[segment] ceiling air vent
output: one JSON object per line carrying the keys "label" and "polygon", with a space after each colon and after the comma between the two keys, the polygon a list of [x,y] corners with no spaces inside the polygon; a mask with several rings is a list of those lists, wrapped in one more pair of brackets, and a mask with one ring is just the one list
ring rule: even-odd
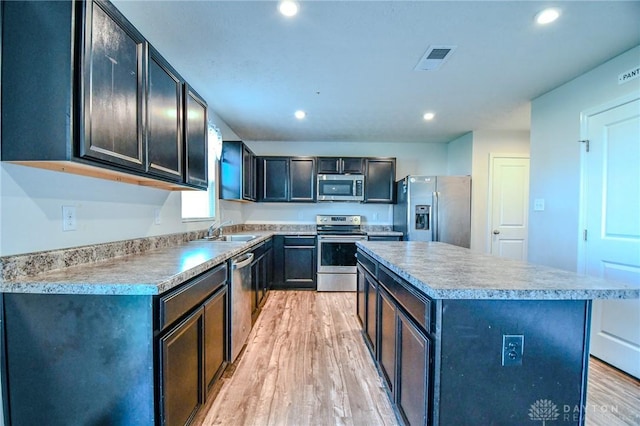
{"label": "ceiling air vent", "polygon": [[439,45],[437,46],[430,46],[420,60],[414,69],[414,70],[418,71],[433,70],[438,69],[450,56],[457,46],[445,46]]}

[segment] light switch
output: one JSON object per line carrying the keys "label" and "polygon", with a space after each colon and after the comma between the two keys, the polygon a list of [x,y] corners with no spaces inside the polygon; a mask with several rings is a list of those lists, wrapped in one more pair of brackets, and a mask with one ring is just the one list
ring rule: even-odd
{"label": "light switch", "polygon": [[541,198],[536,198],[538,199],[534,199],[534,211],[544,211],[545,209],[545,200]]}

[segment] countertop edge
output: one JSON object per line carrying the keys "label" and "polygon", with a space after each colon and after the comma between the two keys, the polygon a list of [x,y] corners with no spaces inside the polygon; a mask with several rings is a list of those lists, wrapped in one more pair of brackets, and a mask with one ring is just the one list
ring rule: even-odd
{"label": "countertop edge", "polygon": [[[467,299],[490,300],[580,300],[607,299],[633,299],[640,298],[640,289],[632,288],[620,283],[619,288],[599,289],[576,288],[568,289],[506,289],[474,288],[436,289],[413,275],[409,272],[380,255],[362,243],[358,242],[358,247],[389,270],[405,280],[415,288],[432,299]],[[604,283],[612,283],[612,281],[594,277],[588,277],[589,280],[598,280]],[[549,267],[538,265],[531,265],[543,269],[550,269]],[[573,274],[571,271],[557,270],[566,273]],[[580,275],[575,273],[576,277]]]}

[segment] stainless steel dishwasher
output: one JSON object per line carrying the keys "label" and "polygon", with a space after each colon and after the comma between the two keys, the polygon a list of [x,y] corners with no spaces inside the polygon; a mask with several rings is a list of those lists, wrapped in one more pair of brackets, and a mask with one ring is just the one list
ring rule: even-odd
{"label": "stainless steel dishwasher", "polygon": [[231,260],[230,268],[232,272],[231,279],[231,295],[230,299],[231,309],[231,329],[230,362],[234,362],[241,351],[245,343],[251,329],[251,270],[250,266],[254,257],[253,253],[245,253]]}

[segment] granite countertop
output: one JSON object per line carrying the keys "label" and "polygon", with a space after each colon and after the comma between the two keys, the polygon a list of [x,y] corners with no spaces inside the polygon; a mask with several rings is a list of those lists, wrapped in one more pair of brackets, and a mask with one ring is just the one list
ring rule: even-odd
{"label": "granite countertop", "polygon": [[436,299],[508,299],[551,300],[555,299],[576,300],[607,299],[627,299],[640,298],[640,287],[543,266],[476,253],[468,249],[437,242],[376,242],[360,241],[356,244],[377,261],[430,297]]}
{"label": "granite countertop", "polygon": [[397,231],[366,231],[367,235],[370,236],[397,236],[402,237],[404,233]]}
{"label": "granite countertop", "polygon": [[0,289],[6,293],[73,294],[116,295],[155,295],[160,294],[214,267],[264,241],[275,234],[275,232],[249,232],[260,237],[249,242],[193,241],[171,247],[161,248],[94,263],[83,264],[30,276],[2,281]]}

